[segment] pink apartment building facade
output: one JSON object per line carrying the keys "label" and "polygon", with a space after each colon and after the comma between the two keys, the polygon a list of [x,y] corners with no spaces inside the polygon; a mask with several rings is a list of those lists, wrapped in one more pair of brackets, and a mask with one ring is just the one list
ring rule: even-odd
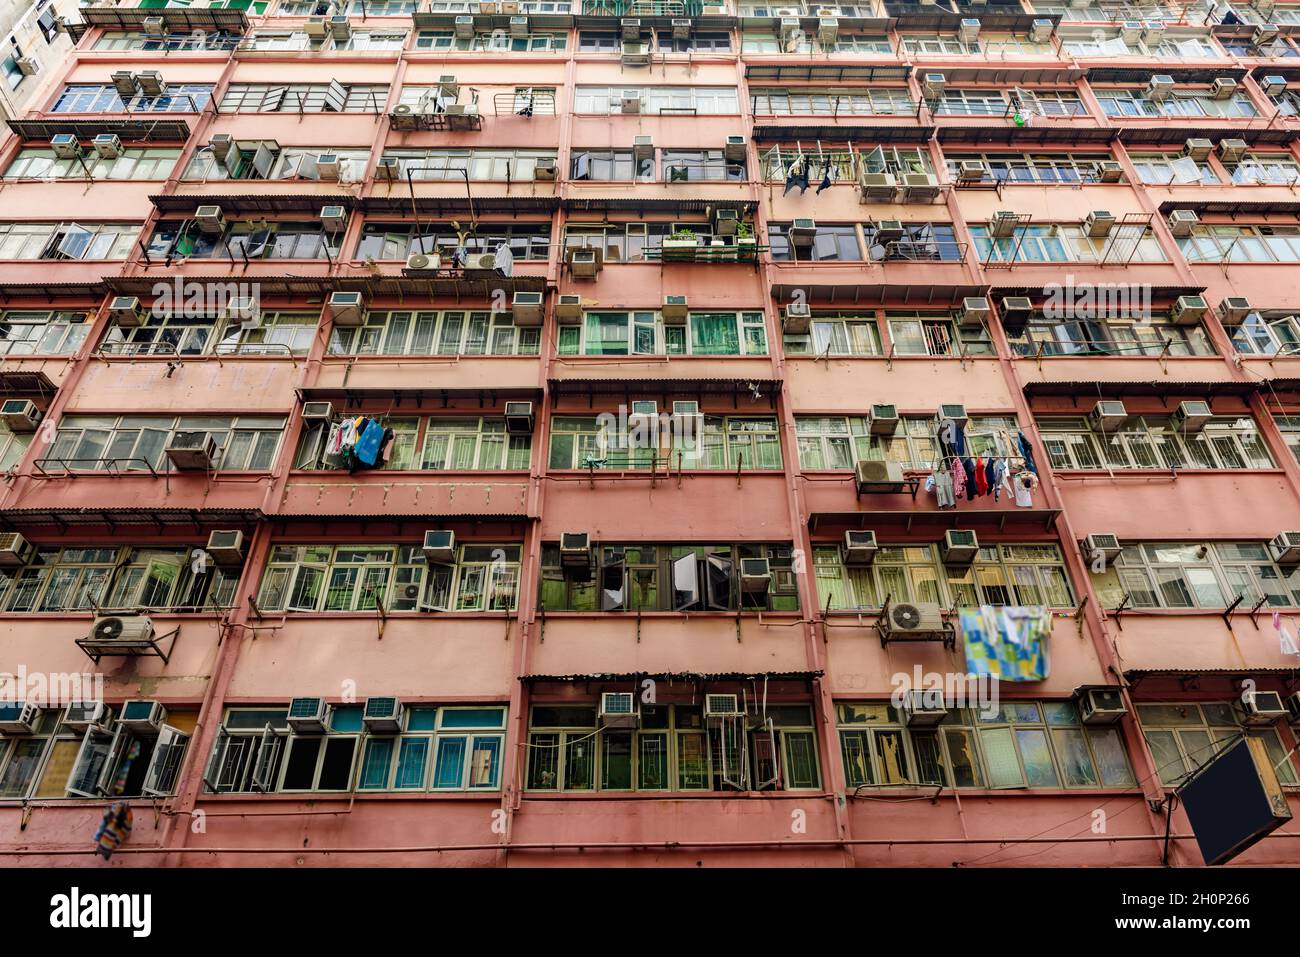
{"label": "pink apartment building facade", "polygon": [[[1300,805],[1291,710],[1298,658],[1285,650],[1300,597],[1300,319],[1298,8],[1270,4],[1215,11],[1159,5],[541,3],[277,3],[83,7],[74,49],[0,146],[0,381],[4,394],[0,664],[14,690],[0,741],[0,859],[11,864],[80,864],[108,801],[130,799],[136,828],[111,865],[374,865],[1155,866],[1163,861],[1167,794],[1222,744],[1243,734],[1262,740],[1294,809]],[[959,608],[1047,606],[1050,671],[1041,681],[1000,683],[998,707],[948,700],[945,715],[905,713],[890,702],[901,680],[967,673]],[[969,459],[1037,472],[1034,489],[938,504],[931,477],[948,469],[943,430],[959,425]],[[1300,846],[1276,834],[1237,860],[1294,865]],[[1170,864],[1201,864],[1184,815],[1173,812]],[[607,417],[655,422],[657,440],[638,443]],[[70,707],[67,677],[85,674],[97,700]],[[918,629],[890,613],[919,608]]]}

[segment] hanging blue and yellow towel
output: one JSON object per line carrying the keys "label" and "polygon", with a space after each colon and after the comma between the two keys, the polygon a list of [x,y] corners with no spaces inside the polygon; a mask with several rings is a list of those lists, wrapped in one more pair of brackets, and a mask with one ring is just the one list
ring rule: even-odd
{"label": "hanging blue and yellow towel", "polygon": [[1050,667],[1046,642],[1051,630],[1051,614],[1043,607],[981,606],[959,610],[959,623],[963,638],[968,672],[973,675],[994,677],[1004,681],[1027,682],[1047,679]]}

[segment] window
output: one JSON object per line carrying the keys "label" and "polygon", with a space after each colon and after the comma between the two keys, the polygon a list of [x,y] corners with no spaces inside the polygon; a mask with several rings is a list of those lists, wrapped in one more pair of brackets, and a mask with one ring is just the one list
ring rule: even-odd
{"label": "window", "polygon": [[0,592],[3,596],[3,610],[10,613],[120,610],[185,611],[219,610],[231,607],[240,569],[228,566],[219,567],[193,560],[195,547],[124,547],[40,547],[26,566],[7,568],[0,572]]}
{"label": "window", "polygon": [[1300,178],[1300,163],[1289,153],[1248,152],[1237,164],[1229,166],[1232,177],[1232,182],[1236,185],[1294,185]]}
{"label": "window", "polygon": [[534,33],[518,36],[500,31],[489,33],[477,33],[471,38],[456,37],[452,32],[436,31],[421,31],[416,35],[415,49],[449,52],[481,52],[485,51],[518,53],[527,52],[563,52],[567,46],[567,33]]}
{"label": "window", "polygon": [[60,419],[51,449],[37,462],[46,470],[94,471],[171,470],[164,449],[178,435],[203,431],[215,441],[218,452],[215,467],[221,471],[270,471],[285,424],[284,416],[197,416],[179,417],[66,415]]}
{"label": "window", "polygon": [[1275,416],[1275,421],[1286,445],[1296,460],[1300,462],[1300,416]]}
{"label": "window", "polygon": [[13,433],[0,422],[0,471],[7,471],[17,465],[21,460],[34,437],[34,433]]}
{"label": "window", "polygon": [[1199,432],[1181,432],[1168,416],[1144,416],[1136,418],[1119,431],[1104,434],[1091,431],[1084,419],[1070,417],[1045,417],[1038,420],[1043,442],[1054,468],[1068,470],[1214,469],[1223,470],[1272,468],[1274,464],[1252,418],[1248,415],[1215,417]]}
{"label": "window", "polygon": [[904,727],[893,705],[870,702],[837,704],[840,747],[849,788],[935,786],[966,788],[1132,788],[1136,784],[1118,728],[1084,726],[1070,701],[1020,701],[1003,703],[987,714],[976,708],[954,709],[940,727],[929,729]]}
{"label": "window", "polygon": [[683,325],[664,324],[657,312],[589,312],[584,313],[582,325],[558,327],[558,353],[564,355],[764,355],[767,351],[764,317],[761,312],[690,313]]}
{"label": "window", "polygon": [[1254,355],[1290,355],[1300,351],[1300,319],[1284,309],[1250,313],[1240,325],[1234,328],[1229,327],[1235,349],[1238,353]]}
{"label": "window", "polygon": [[350,327],[333,326],[329,348],[329,355],[538,355],[541,336],[541,329],[516,327],[509,315],[500,313],[452,311],[444,312],[367,312],[363,325]]}
{"label": "window", "polygon": [[520,563],[520,545],[459,545],[454,563],[432,563],[425,559],[418,545],[275,545],[262,579],[257,605],[263,611],[318,612],[373,611],[380,602],[386,611],[507,611],[516,608]]}
{"label": "window", "polygon": [[[605,263],[659,261],[662,257],[662,242],[676,233],[689,234],[699,242],[702,248],[713,241],[712,228],[708,222],[664,222],[639,221],[623,223],[567,223],[565,227],[564,246],[566,251],[576,249],[600,249]],[[744,223],[737,229],[753,229],[750,223]]]}
{"label": "window", "polygon": [[1118,263],[1167,261],[1164,253],[1154,235],[1145,225],[1116,224],[1108,237],[1095,238],[1088,236],[1081,225],[1069,224],[1021,225],[1013,237],[991,239],[987,225],[971,225],[970,229],[979,257],[984,261],[1026,264],[1064,262]]}
{"label": "window", "polygon": [[337,245],[339,234],[326,231],[319,221],[240,221],[228,223],[225,233],[219,235],[202,232],[192,220],[160,220],[148,242],[147,253],[151,258],[220,259],[232,262],[247,260],[302,260],[336,258],[339,251]]}
{"label": "window", "polygon": [[859,316],[851,314],[817,313],[812,315],[809,333],[784,333],[784,347],[787,355],[803,355],[870,356],[882,354],[878,325],[874,316]]}
{"label": "window", "polygon": [[237,160],[231,169],[227,167],[225,156],[219,161],[211,149],[204,147],[196,152],[187,166],[182,178],[188,180],[264,179],[271,180],[323,180],[317,161],[321,154],[333,154],[338,160],[337,182],[346,183],[362,182],[370,153],[364,149],[338,149],[323,147],[279,147],[272,149],[270,144],[251,140],[248,149],[240,148],[236,154]]}
{"label": "window", "polygon": [[905,87],[842,87],[826,89],[791,88],[759,88],[750,89],[751,111],[757,115],[809,115],[830,116],[853,115],[905,115],[915,113],[916,106]]}
{"label": "window", "polygon": [[781,262],[862,261],[863,257],[856,224],[824,224],[818,221],[815,234],[808,243],[792,241],[790,235],[791,223],[768,223],[768,238],[773,261]]}
{"label": "window", "polygon": [[456,223],[424,223],[419,227],[409,223],[367,223],[363,227],[362,234],[354,259],[405,260],[411,252],[438,252],[446,263],[456,262],[458,250],[464,255],[495,252],[503,244],[507,245],[516,260],[546,260],[550,238],[550,223],[478,223],[476,232],[466,231]]}
{"label": "window", "polygon": [[993,349],[987,328],[982,324],[962,324],[948,315],[891,311],[885,315],[894,352],[898,355],[947,356],[993,355]]}
{"label": "window", "polygon": [[1191,236],[1177,238],[1180,250],[1189,262],[1233,263],[1276,262],[1300,262],[1300,227],[1283,225],[1250,225],[1204,224],[1194,228]]}
{"label": "window", "polygon": [[902,223],[903,233],[901,238],[878,239],[879,223],[866,223],[862,228],[871,261],[941,261],[960,262],[964,257],[968,245],[956,241],[955,230],[951,224],[941,223]]}
{"label": "window", "polygon": [[957,180],[962,161],[978,161],[984,164],[985,171],[980,181],[1012,184],[1029,183],[1046,185],[1091,183],[1100,182],[1100,163],[1113,160],[1110,153],[1025,154],[998,152],[994,153],[946,153],[948,171],[950,179]]}
{"label": "window", "polygon": [[213,354],[264,355],[273,356],[304,355],[308,352],[319,322],[319,315],[262,311],[260,327],[246,328],[239,320],[229,321],[206,316],[166,315],[147,314],[138,327],[110,327],[100,348],[106,355],[166,355],[193,356]]}
{"label": "window", "polygon": [[[593,567],[585,574],[565,570],[557,544],[542,544],[540,606],[547,611],[670,611],[685,612],[755,610],[796,611],[799,605],[790,545],[670,545],[601,543],[593,552]],[[753,558],[767,558],[772,576],[767,592],[740,592],[738,577],[738,561]]]}
{"label": "window", "polygon": [[140,224],[84,223],[15,223],[0,223],[0,260],[125,260],[131,252],[140,230]]}
{"label": "window", "polygon": [[747,717],[705,719],[701,705],[683,704],[642,705],[637,729],[599,728],[594,705],[535,705],[530,714],[526,786],[529,790],[575,792],[612,791],[726,791],[819,790],[820,772],[811,706],[804,704],[767,704],[762,713]]}
{"label": "window", "polygon": [[1227,702],[1201,703],[1182,702],[1178,703],[1136,705],[1140,724],[1154,760],[1161,783],[1166,787],[1177,787],[1192,773],[1207,763],[1217,754],[1243,736],[1257,737],[1263,741],[1280,783],[1293,786],[1298,781],[1295,765],[1276,728],[1246,729],[1239,724],[1234,706]]}
{"label": "window", "polygon": [[570,178],[576,180],[630,182],[635,179],[645,182],[653,181],[655,174],[655,161],[653,156],[635,159],[631,150],[598,150],[583,149],[574,150],[570,158]]}
{"label": "window", "polygon": [[662,153],[663,179],[667,183],[710,181],[745,181],[745,166],[743,162],[738,163],[728,162],[721,150],[672,150],[664,149]]}
{"label": "window", "polygon": [[219,104],[221,113],[252,112],[289,112],[310,113],[333,112],[382,112],[388,97],[388,86],[381,84],[357,84],[345,85],[334,81],[328,84],[290,84],[284,85],[233,83],[227,89]]}
{"label": "window", "polygon": [[463,182],[466,174],[471,181],[497,181],[530,182],[534,179],[536,167],[543,164],[556,165],[556,150],[498,149],[436,149],[424,150],[402,149],[385,151],[384,157],[398,159],[399,179]]}
{"label": "window", "polygon": [[1178,153],[1133,153],[1130,157],[1142,182],[1146,184],[1165,185],[1218,185],[1220,180],[1207,161],[1198,161]]}
{"label": "window", "polygon": [[[630,423],[627,432],[620,432],[610,421],[595,417],[559,416],[552,420],[549,468],[557,470],[601,468],[640,468],[663,467],[690,469],[778,469],[782,467],[778,424],[774,418],[762,417],[705,415],[700,433],[692,423],[689,434],[684,426],[652,431],[649,437],[634,423]],[[615,423],[623,420],[611,413],[610,417]]]}
{"label": "window", "polygon": [[[1149,314],[1150,308],[1141,304],[1118,301],[1098,308],[1102,314],[1094,318],[1070,319],[1050,319],[1036,312],[1021,335],[1009,338],[1013,353],[1023,356],[1115,355],[1120,356],[1206,356],[1214,354],[1213,346],[1201,324],[1190,326],[1172,324],[1167,314]],[[1067,308],[1059,310],[1070,316],[1071,311]]]}
{"label": "window", "polygon": [[[440,417],[377,417],[376,421],[395,432],[390,457],[378,467],[391,470],[471,471],[528,470],[530,463],[532,435],[507,435],[504,419],[488,417]],[[333,470],[348,468],[342,457],[331,457],[328,440],[334,431],[330,423],[310,423],[304,430],[294,460],[294,469]]]}
{"label": "window", "polygon": [[112,84],[68,84],[48,110],[53,113],[82,113],[165,112],[198,113],[208,106],[213,88],[212,84],[168,84],[166,93],[158,96],[138,94],[125,102]]}
{"label": "window", "polygon": [[658,30],[656,34],[656,47],[659,53],[726,53],[731,51],[731,36],[729,32],[698,32],[685,39],[674,38],[672,30]]}
{"label": "window", "polygon": [[91,325],[88,314],[84,312],[32,310],[0,310],[0,356],[51,355],[70,355],[78,350],[85,340]]}
{"label": "window", "polygon": [[498,790],[504,749],[506,709],[502,707],[456,706],[412,706],[404,712],[405,731],[394,735],[369,733],[357,780],[357,790],[421,790],[454,791]]}
{"label": "window", "polygon": [[910,35],[906,34],[901,37],[902,52],[910,56],[939,56],[956,55],[961,56],[979,52],[980,44],[978,40],[968,44],[959,39],[956,35]]}
{"label": "window", "polygon": [[1138,118],[1177,117],[1195,118],[1200,117],[1247,118],[1257,116],[1257,111],[1248,96],[1239,92],[1227,99],[1214,99],[1208,88],[1176,89],[1164,101],[1147,99],[1144,89],[1093,88],[1105,116]]}
{"label": "window", "polygon": [[242,41],[240,35],[221,32],[209,33],[200,32],[190,33],[173,33],[160,36],[150,35],[141,32],[108,30],[101,34],[92,49],[116,51],[120,50],[169,52],[190,51],[210,51],[232,50]]}
{"label": "window", "polygon": [[1000,90],[979,90],[945,89],[942,97],[936,105],[935,114],[941,115],[988,116],[1005,117],[1010,115],[1010,103]]}
{"label": "window", "polygon": [[1274,564],[1264,543],[1220,543],[1169,542],[1125,544],[1119,558],[1093,577],[1100,599],[1110,607],[1117,607],[1126,597],[1131,608],[1194,608],[1223,609],[1239,595],[1243,596],[1243,603],[1248,609],[1262,598],[1269,607],[1292,607],[1300,605],[1300,577],[1293,569],[1284,571]]}
{"label": "window", "polygon": [[662,113],[735,115],[739,113],[738,93],[736,87],[612,87],[578,86],[575,91],[574,112],[580,114],[605,114],[621,112],[623,95],[635,89],[640,97],[640,113],[653,115]]}
{"label": "window", "polygon": [[[797,145],[776,145],[760,155],[761,175],[767,182],[784,182],[792,170],[800,170],[806,160],[810,165],[810,184],[819,183],[827,175],[835,182],[856,182],[855,154],[846,147],[842,149],[821,149],[815,154],[807,154]],[[917,162],[921,164],[921,171],[928,171],[928,166],[917,150],[898,149],[899,154],[917,154]]]}
{"label": "window", "polygon": [[81,159],[59,159],[51,149],[29,147],[21,149],[4,173],[4,179],[39,178],[44,179],[147,180],[166,180],[181,151],[174,148],[125,148],[116,159],[105,159],[92,152]]}

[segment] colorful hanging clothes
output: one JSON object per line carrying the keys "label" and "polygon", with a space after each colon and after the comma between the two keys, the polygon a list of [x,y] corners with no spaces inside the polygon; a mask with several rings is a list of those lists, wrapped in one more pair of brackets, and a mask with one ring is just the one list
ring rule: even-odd
{"label": "colorful hanging clothes", "polygon": [[105,812],[95,835],[95,844],[94,851],[106,860],[110,859],[115,850],[131,836],[133,816],[129,802],[119,801],[109,805]]}
{"label": "colorful hanging clothes", "polygon": [[975,488],[978,495],[983,496],[987,494],[989,490],[985,462],[982,458],[976,458],[974,465]]}
{"label": "colorful hanging clothes", "polygon": [[959,609],[959,625],[962,633],[968,672],[973,675],[993,677],[1003,681],[1024,682],[1045,680],[1051,672],[1046,642],[1051,630],[1051,614],[1042,607],[990,606]]}
{"label": "colorful hanging clothes", "polygon": [[965,492],[967,480],[967,476],[963,465],[960,459],[954,458],[951,463],[951,471],[953,486],[954,498],[959,499]]}
{"label": "colorful hanging clothes", "polygon": [[385,431],[383,427],[371,419],[362,431],[354,448],[354,454],[361,463],[368,466],[375,466]]}

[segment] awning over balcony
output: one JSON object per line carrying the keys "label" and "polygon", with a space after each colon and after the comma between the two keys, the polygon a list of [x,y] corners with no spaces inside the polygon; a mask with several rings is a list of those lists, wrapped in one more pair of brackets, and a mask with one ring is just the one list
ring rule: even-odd
{"label": "awning over balcony", "polygon": [[[988,291],[988,295],[998,297],[1027,297],[1037,302],[1059,294],[1061,289],[1059,285],[1051,285],[1051,278],[1045,277],[1046,286],[1000,285],[995,280]],[[1151,302],[1171,302],[1184,295],[1202,295],[1207,287],[1200,285],[1156,285],[1149,287]]]}
{"label": "awning over balcony", "polygon": [[116,30],[140,32],[144,29],[144,19],[152,17],[162,17],[168,33],[221,32],[242,34],[248,30],[248,19],[243,10],[237,9],[142,5],[137,7],[125,6],[83,6],[78,10],[83,24],[69,24],[69,28],[82,27],[81,34],[85,32],[84,27],[98,26]]}
{"label": "awning over balcony", "polygon": [[[898,65],[866,65],[856,66],[809,63],[798,64],[764,63],[753,63],[746,66],[746,78],[750,80],[774,81],[785,80],[828,81],[838,82],[859,80],[879,82],[904,81],[911,74],[912,68],[910,64]],[[816,33],[816,21],[812,20],[810,33]],[[844,18],[839,18],[840,29],[844,29]]]}
{"label": "awning over balcony", "polygon": [[1019,508],[1008,502],[1005,508],[958,507],[954,509],[913,509],[861,510],[838,512],[814,512],[809,516],[808,525],[811,532],[851,529],[892,530],[908,533],[922,529],[946,530],[956,528],[982,530],[999,533],[1009,529],[1020,531],[1035,528],[1046,533],[1054,526],[1061,510],[1046,508]]}
{"label": "awning over balcony", "polygon": [[1086,74],[1084,69],[1059,65],[1017,65],[1013,63],[991,61],[983,63],[976,62],[958,66],[945,64],[942,70],[948,83],[987,82],[1006,86],[1048,84],[1074,84]]}
{"label": "awning over balcony", "polygon": [[359,201],[351,194],[338,194],[288,192],[282,193],[229,194],[187,193],[149,196],[150,201],[162,213],[176,212],[191,213],[200,205],[219,205],[224,216],[237,216],[255,214],[304,213],[316,216],[324,205],[340,205],[349,210],[355,209]]}
{"label": "awning over balcony", "polygon": [[98,135],[108,133],[115,134],[125,142],[185,142],[190,134],[189,124],[184,120],[160,114],[142,114],[139,119],[101,118],[90,117],[76,118],[11,119],[6,122],[13,132],[24,139],[47,141],[57,135],[73,135],[82,140],[92,140]]}
{"label": "awning over balcony", "polygon": [[[368,215],[380,214],[410,216],[413,208],[420,215],[438,216],[447,215],[464,215],[472,209],[476,215],[499,213],[513,215],[528,213],[552,213],[560,206],[559,198],[549,195],[527,196],[492,196],[468,198],[467,194],[437,197],[416,195],[413,201],[406,180],[394,181],[392,191],[387,195],[380,196],[372,195],[356,201],[360,208]],[[427,181],[415,180],[415,190],[419,190]]]}
{"label": "awning over balcony", "polygon": [[1139,67],[1115,66],[1092,66],[1087,69],[1087,78],[1090,84],[1105,83],[1126,84],[1146,84],[1154,73],[1173,77],[1174,83],[1199,84],[1208,84],[1221,77],[1230,77],[1241,81],[1247,71],[1242,67],[1222,65],[1200,66],[1180,66],[1163,64],[1157,66]]}
{"label": "awning over balcony", "polygon": [[1210,214],[1220,214],[1234,216],[1242,215],[1246,216],[1275,214],[1292,215],[1300,214],[1300,201],[1225,201],[1167,200],[1160,204],[1160,213],[1166,216],[1175,209],[1191,209],[1199,215]]}
{"label": "awning over balcony", "polygon": [[1202,667],[1150,669],[1128,669],[1123,672],[1124,678],[1131,683],[1138,682],[1146,678],[1174,678],[1190,680],[1200,677],[1234,680],[1243,680],[1263,675],[1279,678],[1291,686],[1300,681],[1300,668],[1260,667],[1248,667],[1243,666],[1230,668],[1206,668]]}
{"label": "awning over balcony", "polygon": [[1024,392],[1028,397],[1049,396],[1084,398],[1132,396],[1246,396],[1258,391],[1261,383],[1256,382],[1172,379],[1156,381],[1107,380],[1069,381],[1038,381],[1025,383]]}
{"label": "awning over balcony", "polygon": [[250,527],[264,517],[260,509],[211,508],[202,509],[129,507],[119,508],[74,507],[70,508],[11,508],[0,511],[0,526],[10,529],[51,526],[65,532],[73,528],[148,529],[158,532],[184,527],[200,532],[217,528],[227,528],[232,525]]}
{"label": "awning over balcony", "polygon": [[[1125,144],[1184,143],[1190,131],[1205,136],[1206,127],[1191,128],[1177,123],[1162,122],[1152,126],[1121,126],[1118,130],[1118,139]],[[1289,143],[1300,138],[1300,130],[1282,127],[1267,128],[1259,127],[1234,126],[1230,128],[1211,128],[1215,135],[1228,136],[1244,140],[1248,145],[1276,145]],[[1129,121],[1120,119],[1121,124]]]}
{"label": "awning over balcony", "polygon": [[[949,284],[919,285],[853,282],[846,277],[845,283],[834,284],[774,283],[771,288],[772,298],[779,303],[793,302],[798,290],[815,306],[842,307],[888,305],[938,306],[959,304],[966,297],[988,295],[988,285],[957,285]],[[929,266],[961,267],[962,263],[954,260],[922,264]]]}
{"label": "awning over balcony", "polygon": [[755,398],[766,398],[773,407],[781,387],[781,380],[736,378],[607,378],[567,377],[549,379],[549,389],[552,399],[574,396],[590,398],[594,408],[595,396],[622,396],[625,401],[646,396],[730,396],[738,409],[742,402],[751,407]]}
{"label": "awning over balcony", "polygon": [[1043,125],[1017,126],[1011,123],[1004,125],[939,125],[937,134],[939,141],[948,144],[991,144],[1012,145],[1109,143],[1115,139],[1118,131],[1114,129],[1082,124],[1091,121],[1080,121],[1080,126],[1066,123]]}
{"label": "awning over balcony", "polygon": [[1282,61],[1274,60],[1267,64],[1256,66],[1251,71],[1251,75],[1257,79],[1267,76],[1281,76],[1289,82],[1300,80],[1300,65],[1294,64],[1288,65],[1288,61]]}
{"label": "awning over balcony", "polygon": [[825,672],[821,670],[809,671],[781,672],[723,672],[719,673],[663,672],[602,673],[558,675],[528,674],[520,676],[519,680],[525,684],[548,683],[623,682],[651,679],[658,681],[690,683],[729,681],[797,681],[810,682],[824,676]]}
{"label": "awning over balcony", "polygon": [[26,283],[0,282],[0,303],[8,304],[16,300],[42,298],[52,303],[72,299],[89,299],[99,302],[107,291],[102,283],[46,283],[40,282]]}
{"label": "awning over balcony", "polygon": [[[418,30],[452,29],[457,16],[472,15],[463,11],[447,10],[439,12],[415,12],[412,16],[414,27]],[[528,13],[530,30],[536,31],[568,29],[572,27],[575,19],[571,14],[540,13]],[[492,33],[498,30],[509,32],[511,16],[474,13],[473,18],[476,32]],[[417,55],[425,51],[411,51]]]}
{"label": "awning over balcony", "polygon": [[[746,200],[689,198],[656,198],[629,196],[605,197],[575,197],[571,196],[562,201],[565,210],[577,212],[626,210],[636,211],[691,212],[707,213],[716,208],[735,209],[746,217],[753,217],[758,203]],[[710,185],[726,185],[722,183],[699,182],[693,185],[706,187]]]}
{"label": "awning over balcony", "polygon": [[7,398],[11,397],[52,396],[58,388],[43,371],[0,370],[0,397]]}
{"label": "awning over balcony", "polygon": [[[430,386],[423,388],[372,388],[324,387],[299,388],[295,391],[300,402],[315,401],[345,402],[347,407],[359,408],[368,402],[377,401],[391,403],[394,412],[404,408],[431,409],[447,406],[452,398],[477,397],[481,408],[494,408],[504,401],[517,399],[539,401],[543,395],[542,388],[500,388],[484,389],[471,387],[451,388]],[[341,360],[349,357],[329,357]]]}
{"label": "awning over balcony", "polygon": [[752,136],[756,142],[793,142],[797,140],[808,141],[820,139],[836,142],[851,141],[855,143],[879,144],[886,143],[923,143],[928,141],[934,133],[934,127],[918,125],[904,121],[897,125],[874,125],[861,123],[851,124],[829,122],[825,124],[803,123],[784,125],[755,125]]}
{"label": "awning over balcony", "polygon": [[965,17],[978,16],[983,30],[994,32],[1028,33],[1036,19],[1050,19],[1055,24],[1060,22],[1060,16],[1047,14],[1027,14],[1018,6],[1008,5],[1008,9],[1000,10],[994,5],[982,5],[975,9],[968,8],[966,3],[961,4],[961,13],[937,11],[934,6],[921,5],[909,6],[898,3],[886,3],[886,10],[890,15],[889,28],[934,33],[957,33]]}

